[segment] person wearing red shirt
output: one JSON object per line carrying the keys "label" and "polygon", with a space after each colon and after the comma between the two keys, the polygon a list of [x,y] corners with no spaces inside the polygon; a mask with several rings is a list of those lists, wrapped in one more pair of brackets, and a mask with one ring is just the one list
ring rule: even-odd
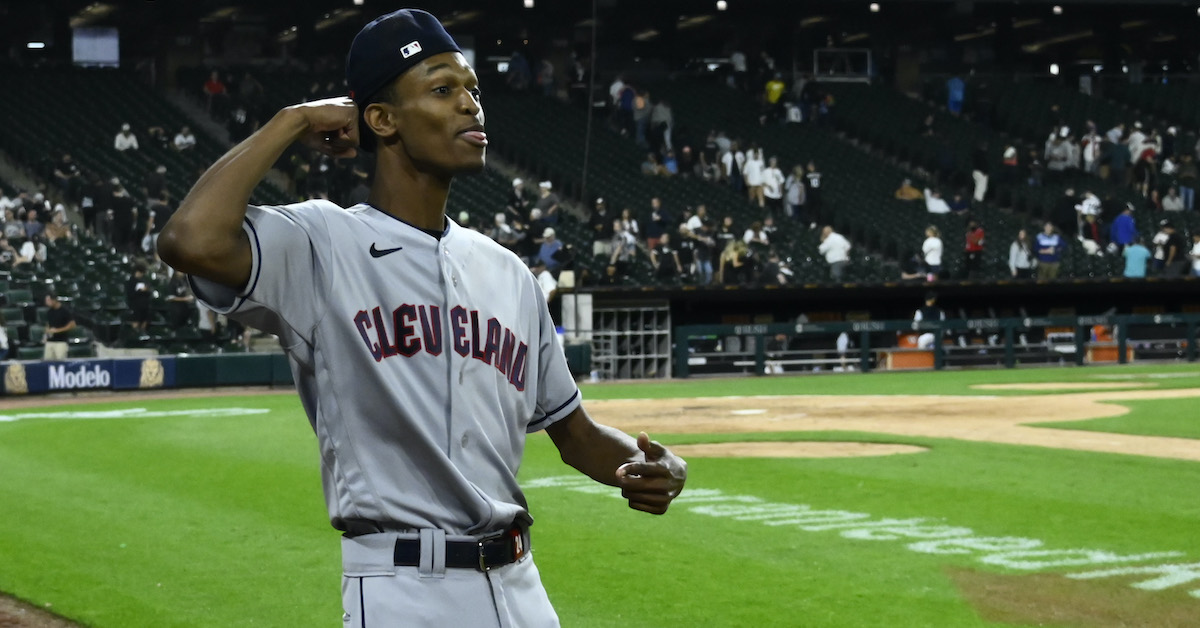
{"label": "person wearing red shirt", "polygon": [[985,241],[985,232],[981,225],[975,220],[969,220],[967,227],[965,249],[966,257],[964,269],[965,278],[970,279],[978,278],[982,266]]}

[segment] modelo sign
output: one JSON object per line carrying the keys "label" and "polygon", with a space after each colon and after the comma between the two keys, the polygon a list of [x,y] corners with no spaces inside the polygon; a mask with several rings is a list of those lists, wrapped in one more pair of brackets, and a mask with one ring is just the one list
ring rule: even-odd
{"label": "modelo sign", "polygon": [[108,369],[102,367],[100,361],[91,363],[53,364],[49,365],[48,374],[49,390],[68,390],[77,389],[108,388],[112,387],[112,375]]}

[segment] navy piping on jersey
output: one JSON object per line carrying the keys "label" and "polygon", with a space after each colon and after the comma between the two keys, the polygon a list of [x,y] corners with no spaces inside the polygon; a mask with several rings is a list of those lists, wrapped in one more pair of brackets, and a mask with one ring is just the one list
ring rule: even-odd
{"label": "navy piping on jersey", "polygon": [[418,227],[373,205],[369,201],[361,204],[363,204],[386,216],[398,221],[404,224],[427,234],[439,240],[448,233],[450,227],[448,219],[443,215],[443,219],[445,227],[440,234],[429,230]]}
{"label": "navy piping on jersey", "polygon": [[241,296],[239,300],[234,307],[229,310],[231,312],[237,311],[248,299],[254,292],[260,277],[263,264],[261,247],[255,226],[247,216],[244,221],[249,227],[253,235],[254,242],[253,243],[257,252],[257,258],[259,261],[255,269],[255,274],[248,290],[244,291],[244,296]]}
{"label": "navy piping on jersey", "polygon": [[553,418],[559,412],[575,401],[575,399],[579,396],[579,392],[577,389],[574,394],[564,403],[545,415],[540,419],[531,423],[529,427],[536,429],[536,426]]}

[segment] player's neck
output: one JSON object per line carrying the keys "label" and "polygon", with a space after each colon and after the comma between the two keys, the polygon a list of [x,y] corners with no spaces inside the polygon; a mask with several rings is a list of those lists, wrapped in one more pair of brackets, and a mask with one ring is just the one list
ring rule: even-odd
{"label": "player's neck", "polygon": [[445,208],[451,182],[451,177],[420,172],[412,168],[394,168],[386,169],[377,167],[373,185],[368,200],[372,206],[419,228],[439,231],[444,228]]}

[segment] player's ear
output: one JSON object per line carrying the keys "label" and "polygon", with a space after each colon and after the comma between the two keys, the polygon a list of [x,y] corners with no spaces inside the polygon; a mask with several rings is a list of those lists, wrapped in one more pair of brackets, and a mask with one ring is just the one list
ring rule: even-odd
{"label": "player's ear", "polygon": [[363,112],[363,121],[381,141],[399,134],[398,118],[393,108],[386,103],[377,102],[367,105]]}

